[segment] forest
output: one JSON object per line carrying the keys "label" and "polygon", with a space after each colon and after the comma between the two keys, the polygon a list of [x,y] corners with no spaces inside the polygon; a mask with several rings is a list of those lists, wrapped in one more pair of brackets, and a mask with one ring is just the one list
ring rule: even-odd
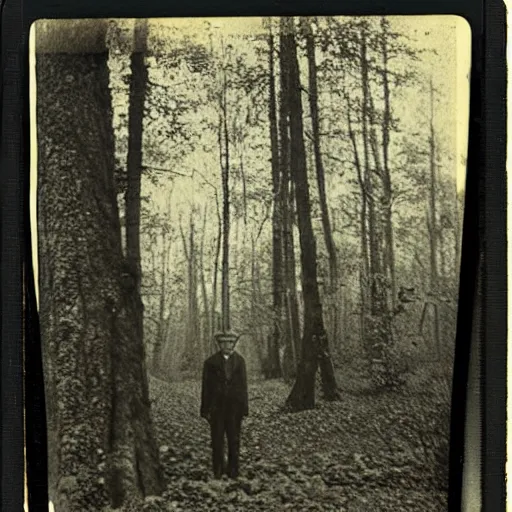
{"label": "forest", "polygon": [[[231,19],[39,21],[36,26],[39,308],[47,403],[49,496],[56,511],[107,510],[444,510],[447,497],[449,412],[456,323],[464,194],[465,136],[459,90],[469,87],[457,53],[463,34],[455,18],[345,17]],[[245,474],[237,482],[210,482],[208,431],[199,417],[199,381],[203,360],[216,351],[215,333],[233,330],[250,375],[249,416],[243,428],[242,455]]]}

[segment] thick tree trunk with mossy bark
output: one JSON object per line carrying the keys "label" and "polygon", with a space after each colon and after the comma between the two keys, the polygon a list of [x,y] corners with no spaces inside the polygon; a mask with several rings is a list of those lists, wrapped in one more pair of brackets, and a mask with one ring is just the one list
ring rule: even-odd
{"label": "thick tree trunk with mossy bark", "polygon": [[163,486],[150,409],[144,350],[138,309],[137,279],[122,254],[121,233],[114,178],[114,147],[107,53],[105,46],[107,23],[86,21],[63,21],[49,30],[36,31],[37,114],[39,163],[38,176],[38,209],[41,313],[40,318],[48,408],[49,454],[49,478],[50,498],[58,512],[96,511],[107,505],[116,507],[131,499],[160,493]]}

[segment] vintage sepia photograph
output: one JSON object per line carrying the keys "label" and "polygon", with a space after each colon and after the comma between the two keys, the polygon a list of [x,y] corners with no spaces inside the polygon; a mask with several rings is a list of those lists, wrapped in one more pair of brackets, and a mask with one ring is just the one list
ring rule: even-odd
{"label": "vintage sepia photograph", "polygon": [[276,511],[433,512],[447,509],[451,406],[468,136],[471,37],[469,25],[457,16],[285,17],[37,20],[31,27],[31,229],[45,386],[48,451],[49,510],[59,512]]}

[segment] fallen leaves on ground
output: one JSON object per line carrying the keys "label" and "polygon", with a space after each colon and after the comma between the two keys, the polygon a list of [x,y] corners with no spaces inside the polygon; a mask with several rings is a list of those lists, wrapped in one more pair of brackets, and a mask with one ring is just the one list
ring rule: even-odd
{"label": "fallen leaves on ground", "polygon": [[[289,387],[280,381],[256,381],[249,388],[250,414],[243,423],[241,449],[241,477],[236,480],[213,480],[210,475],[211,457],[208,423],[199,417],[200,383],[193,381],[168,383],[152,378],[151,389],[156,432],[167,488],[162,497],[148,497],[140,510],[151,512],[216,510],[221,511],[332,511],[345,512],[426,511],[431,512],[446,510],[447,492],[439,483],[443,481],[429,451],[428,438],[417,433],[429,430],[429,420],[438,418],[440,409],[435,389],[374,394],[366,392],[341,392],[341,401],[328,403],[320,401],[316,409],[297,413],[284,413],[281,408],[289,392]],[[435,432],[430,436],[435,440]]]}

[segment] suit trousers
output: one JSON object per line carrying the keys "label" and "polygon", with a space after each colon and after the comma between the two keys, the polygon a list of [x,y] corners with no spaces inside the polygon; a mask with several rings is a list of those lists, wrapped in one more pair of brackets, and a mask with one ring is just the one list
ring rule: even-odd
{"label": "suit trousers", "polygon": [[[225,471],[230,478],[234,478],[238,477],[239,471],[239,461],[240,435],[242,419],[240,415],[227,412],[218,412],[211,416],[210,424],[211,430],[212,453],[213,471],[215,478],[220,478]],[[227,437],[228,453],[228,463],[226,468],[224,456],[224,438]]]}

